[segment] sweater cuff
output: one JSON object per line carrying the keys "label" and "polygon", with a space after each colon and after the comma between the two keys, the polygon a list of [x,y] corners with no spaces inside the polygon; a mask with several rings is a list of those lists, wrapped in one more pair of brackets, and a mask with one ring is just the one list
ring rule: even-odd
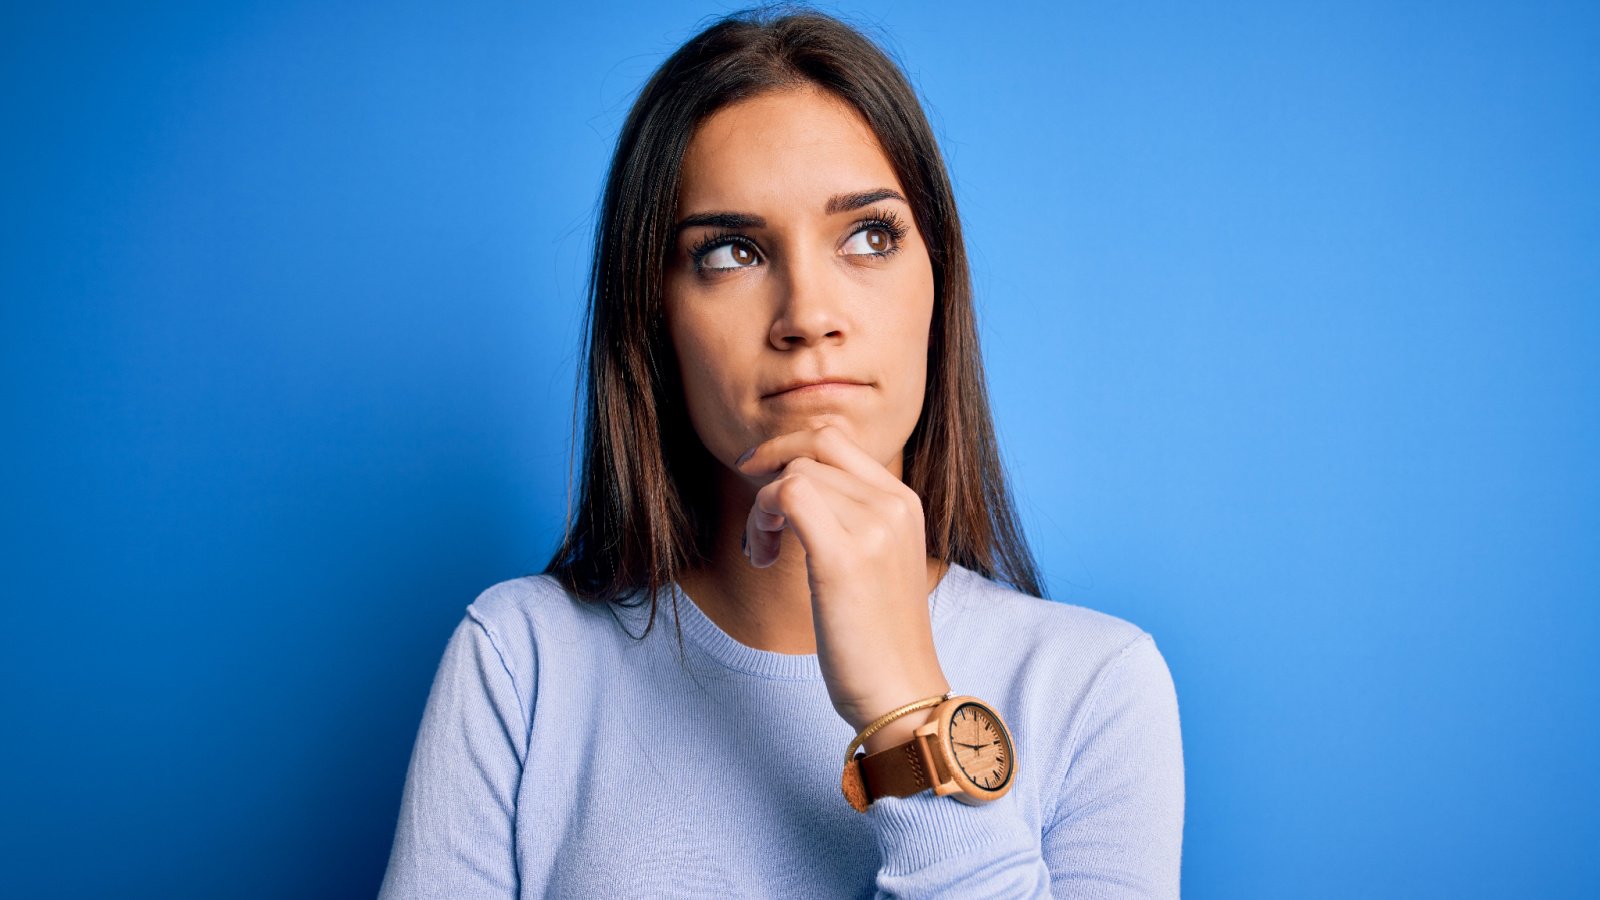
{"label": "sweater cuff", "polygon": [[937,796],[930,789],[907,797],[886,796],[873,801],[865,814],[873,824],[879,848],[882,873],[897,876],[927,868],[939,862],[983,848],[1018,842],[1026,845],[1029,840],[1027,825],[1013,797],[1009,796],[985,804],[970,806],[949,796]]}

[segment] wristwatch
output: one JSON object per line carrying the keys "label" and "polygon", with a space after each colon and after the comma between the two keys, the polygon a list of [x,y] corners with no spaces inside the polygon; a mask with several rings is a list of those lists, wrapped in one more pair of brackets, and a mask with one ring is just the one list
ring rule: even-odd
{"label": "wristwatch", "polygon": [[862,812],[875,799],[885,796],[910,796],[931,788],[937,796],[950,796],[971,806],[997,800],[1011,788],[1017,769],[1013,739],[1004,721],[992,707],[973,696],[955,696],[938,705],[929,721],[917,728],[909,741],[865,756],[860,750],[852,761],[858,763],[864,797],[850,797],[853,806]]}

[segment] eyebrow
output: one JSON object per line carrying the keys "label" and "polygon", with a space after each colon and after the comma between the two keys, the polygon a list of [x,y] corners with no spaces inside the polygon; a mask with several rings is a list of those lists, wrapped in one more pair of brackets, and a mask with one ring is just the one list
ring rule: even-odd
{"label": "eyebrow", "polygon": [[[745,213],[729,212],[709,212],[690,215],[679,221],[674,230],[679,233],[689,228],[707,226],[728,229],[758,229],[766,227],[766,221],[763,217]],[[909,204],[899,192],[885,187],[872,190],[834,195],[825,203],[824,210],[827,215],[834,215],[855,210],[886,199],[893,199]]]}

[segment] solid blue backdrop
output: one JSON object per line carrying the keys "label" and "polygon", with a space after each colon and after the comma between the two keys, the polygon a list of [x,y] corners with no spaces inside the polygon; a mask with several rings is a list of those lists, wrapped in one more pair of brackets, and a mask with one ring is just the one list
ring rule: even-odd
{"label": "solid blue backdrop", "polygon": [[[1052,597],[1117,614],[1154,633],[1172,667],[1183,717],[1188,784],[1184,894],[1199,897],[1595,896],[1600,847],[1600,514],[1600,12],[1584,3],[878,4],[828,6],[880,31],[922,92],[952,168],[972,253],[986,359],[1003,452]],[[563,525],[579,326],[593,214],[615,132],[644,77],[719,6],[624,3],[607,10],[517,4],[8,5],[0,20],[3,349],[4,747],[4,896],[247,897],[370,896],[385,866],[413,735],[445,638],[480,589],[543,567]]]}

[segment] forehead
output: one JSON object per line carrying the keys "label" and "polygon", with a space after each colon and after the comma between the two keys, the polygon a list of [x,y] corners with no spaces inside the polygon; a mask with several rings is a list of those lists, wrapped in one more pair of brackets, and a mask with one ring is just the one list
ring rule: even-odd
{"label": "forehead", "polygon": [[813,85],[765,93],[721,109],[701,123],[690,142],[683,162],[679,201],[680,215],[719,209],[768,213],[786,205],[820,213],[827,198],[843,192],[889,187],[905,193],[877,139],[864,117],[851,104]]}

